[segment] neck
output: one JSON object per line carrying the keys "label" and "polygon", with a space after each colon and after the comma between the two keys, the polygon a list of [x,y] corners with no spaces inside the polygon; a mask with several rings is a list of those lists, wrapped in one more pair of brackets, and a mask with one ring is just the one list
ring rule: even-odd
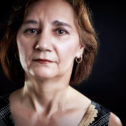
{"label": "neck", "polygon": [[[42,81],[38,81],[32,80],[32,82],[30,78],[26,79],[25,84],[23,88],[23,96],[29,97],[28,98],[32,104],[33,109],[37,112],[40,113],[45,112],[49,116],[56,111],[59,110],[63,111],[64,109],[65,100],[67,97],[68,91],[70,87],[69,84],[69,82],[61,81],[62,80],[57,81],[59,80],[54,81],[50,80]],[[63,80],[65,80],[64,78]]]}

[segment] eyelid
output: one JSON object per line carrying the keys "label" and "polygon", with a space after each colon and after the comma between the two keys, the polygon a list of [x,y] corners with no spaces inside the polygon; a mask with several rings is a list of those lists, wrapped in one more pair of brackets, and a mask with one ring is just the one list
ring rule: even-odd
{"label": "eyelid", "polygon": [[[66,34],[69,34],[68,30],[67,30],[64,28],[57,28],[53,31],[57,32],[55,31],[59,30],[63,30],[65,33]],[[64,35],[64,34],[63,34],[63,35]]]}
{"label": "eyelid", "polygon": [[[26,33],[30,32],[28,33],[32,32],[32,30],[38,31],[37,32],[38,35],[40,33],[40,29],[36,28],[34,28],[28,27],[30,28],[25,28],[24,33]],[[33,33],[31,33],[31,34],[32,34]]]}

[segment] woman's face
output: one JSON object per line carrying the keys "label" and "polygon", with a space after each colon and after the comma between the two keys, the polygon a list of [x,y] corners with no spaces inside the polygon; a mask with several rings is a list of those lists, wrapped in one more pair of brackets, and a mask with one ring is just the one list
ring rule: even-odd
{"label": "woman's face", "polygon": [[[17,43],[19,54],[21,64],[26,74],[40,79],[44,79],[58,77],[66,77],[71,75],[73,65],[75,57],[80,57],[83,51],[83,46],[80,45],[78,32],[75,26],[74,19],[74,13],[71,6],[66,2],[61,0],[46,0],[44,1],[40,1],[35,3],[30,6],[27,12],[23,23],[17,34]],[[36,47],[39,45],[39,46],[38,50]]]}

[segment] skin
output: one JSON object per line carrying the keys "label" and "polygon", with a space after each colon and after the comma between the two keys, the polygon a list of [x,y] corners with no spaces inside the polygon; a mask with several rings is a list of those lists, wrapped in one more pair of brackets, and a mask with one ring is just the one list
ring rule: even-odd
{"label": "skin", "polygon": [[118,117],[113,113],[111,112],[110,116],[109,125],[110,126],[122,126],[121,120],[118,118],[120,117]]}
{"label": "skin", "polygon": [[[45,1],[41,1],[36,3],[29,8],[25,18],[24,22],[18,32],[17,37],[17,42],[20,60],[22,66],[26,74],[25,84],[23,88],[16,91],[10,96],[11,109],[15,122],[17,126],[23,125],[24,126],[32,126],[38,125],[36,126],[42,125],[47,126],[51,125],[58,126],[71,125],[73,126],[79,123],[91,101],[80,93],[72,88],[69,84],[71,74],[75,57],[80,57],[83,52],[84,46],[81,45],[79,41],[79,37],[74,21],[74,14],[73,10],[69,4],[63,1],[59,0],[47,0]],[[47,59],[52,61],[50,62],[42,63],[34,61],[37,59]],[[35,49],[37,45],[39,45],[39,49]],[[30,116],[31,120],[28,120]],[[67,11],[67,16],[66,13],[66,9]]]}
{"label": "skin", "polygon": [[[73,126],[77,126],[80,122],[90,104],[91,104],[91,100],[86,97],[71,87],[69,83],[75,58],[77,57],[79,58],[82,54],[84,49],[84,45],[81,45],[79,41],[79,36],[75,25],[74,18],[74,13],[72,8],[67,2],[60,0],[47,0],[37,2],[30,6],[26,14],[24,21],[17,34],[17,43],[19,54],[20,61],[23,68],[25,72],[25,82],[24,87],[14,92],[10,95],[10,106],[11,110],[16,126],[67,126],[65,125]],[[36,48],[38,44],[40,48]],[[65,13],[67,9],[67,14]]]}

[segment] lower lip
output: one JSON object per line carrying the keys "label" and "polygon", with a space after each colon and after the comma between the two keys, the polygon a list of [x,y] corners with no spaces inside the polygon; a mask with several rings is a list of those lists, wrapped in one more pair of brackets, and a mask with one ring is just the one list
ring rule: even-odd
{"label": "lower lip", "polygon": [[41,64],[45,64],[52,63],[52,61],[46,60],[33,60]]}

